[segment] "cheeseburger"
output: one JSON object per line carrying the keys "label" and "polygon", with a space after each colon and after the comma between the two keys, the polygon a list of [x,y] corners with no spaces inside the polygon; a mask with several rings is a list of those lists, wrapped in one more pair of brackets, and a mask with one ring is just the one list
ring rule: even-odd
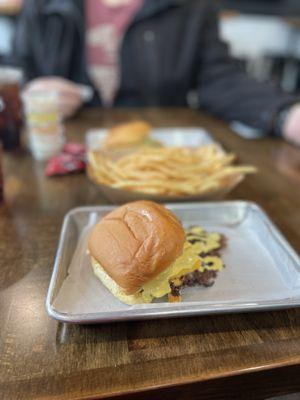
{"label": "cheeseburger", "polygon": [[[191,286],[196,283],[206,286],[205,279],[210,279],[212,270],[221,269],[220,259],[214,254],[209,260],[210,268],[209,277],[206,273],[205,268],[209,251],[220,248],[220,235],[214,234],[209,235],[204,238],[205,232],[197,227],[185,232],[181,224],[175,216],[163,206],[150,201],[137,201],[122,206],[105,216],[93,229],[89,237],[88,248],[94,273],[113,295],[126,304],[149,303],[154,299],[168,295],[169,301],[180,301],[180,294],[179,289],[184,285]],[[199,257],[200,249],[206,257]]]}

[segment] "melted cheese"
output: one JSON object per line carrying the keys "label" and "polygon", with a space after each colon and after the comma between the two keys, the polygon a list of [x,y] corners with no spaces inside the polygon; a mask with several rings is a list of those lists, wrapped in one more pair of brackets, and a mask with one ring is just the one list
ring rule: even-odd
{"label": "melted cheese", "polygon": [[195,251],[194,246],[187,242],[186,241],[184,248],[183,254],[169,267],[161,273],[148,283],[143,286],[142,298],[147,301],[151,298],[158,298],[162,297],[171,292],[170,281],[192,272],[201,267],[201,261],[198,255]]}
{"label": "melted cheese", "polygon": [[193,227],[189,229],[188,228],[187,234],[204,235],[205,233],[203,229],[204,228],[202,228],[198,226],[197,227]]}
{"label": "melted cheese", "polygon": [[186,234],[188,240],[199,240],[192,244],[186,240],[185,244],[183,254],[169,267],[148,283],[143,286],[141,294],[145,302],[151,302],[155,298],[163,297],[171,292],[170,284],[171,280],[175,286],[180,286],[181,281],[181,277],[198,269],[201,273],[207,270],[221,271],[224,266],[220,257],[216,256],[203,255],[203,257],[199,256],[202,253],[206,254],[221,247],[220,246],[221,236],[217,233],[208,233],[199,227],[195,227],[188,230]]}
{"label": "melted cheese", "polygon": [[211,233],[203,232],[200,234],[189,233],[192,231],[188,231],[187,235],[187,239],[193,241],[199,240],[192,245],[195,246],[195,252],[196,250],[199,254],[202,253],[207,253],[220,248],[220,244],[221,236],[217,233]]}
{"label": "melted cheese", "polygon": [[200,272],[205,272],[203,271],[208,270],[221,271],[224,267],[224,265],[221,258],[217,256],[207,256],[202,258],[203,262],[201,267],[199,269]]}

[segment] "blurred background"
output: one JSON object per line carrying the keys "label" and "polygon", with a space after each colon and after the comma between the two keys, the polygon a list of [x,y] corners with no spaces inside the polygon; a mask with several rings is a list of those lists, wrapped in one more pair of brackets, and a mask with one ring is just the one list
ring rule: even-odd
{"label": "blurred background", "polygon": [[[250,75],[262,81],[272,80],[287,92],[294,93],[300,91],[300,0],[218,0],[221,11],[220,16],[220,28],[223,39],[230,44],[232,55],[241,61]],[[15,27],[22,4],[22,0],[0,0],[0,64],[5,65],[12,64],[11,50]]]}

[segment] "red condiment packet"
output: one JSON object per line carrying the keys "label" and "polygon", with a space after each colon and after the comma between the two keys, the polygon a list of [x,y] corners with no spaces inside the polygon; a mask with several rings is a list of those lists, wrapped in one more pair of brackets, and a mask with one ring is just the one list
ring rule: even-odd
{"label": "red condiment packet", "polygon": [[80,172],[84,171],[86,166],[85,157],[85,146],[79,143],[71,142],[65,145],[61,154],[55,156],[48,160],[45,170],[45,175],[49,177],[54,176],[61,176],[66,175],[72,173]]}

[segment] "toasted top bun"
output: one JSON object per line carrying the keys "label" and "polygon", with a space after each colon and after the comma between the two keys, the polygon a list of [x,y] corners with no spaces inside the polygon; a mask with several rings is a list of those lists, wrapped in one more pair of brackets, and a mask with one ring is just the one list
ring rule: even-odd
{"label": "toasted top bun", "polygon": [[122,206],[105,216],[93,229],[89,238],[88,248],[92,257],[99,262],[108,275],[123,289],[125,294],[134,294],[144,285],[169,266],[182,254],[185,240],[185,233],[182,226],[175,216],[163,206],[150,201],[137,201]]}
{"label": "toasted top bun", "polygon": [[117,148],[129,147],[136,144],[144,139],[148,136],[152,128],[147,122],[141,121],[136,121],[128,123],[117,125],[108,131],[108,133],[105,139],[103,147],[108,150],[116,149]]}

